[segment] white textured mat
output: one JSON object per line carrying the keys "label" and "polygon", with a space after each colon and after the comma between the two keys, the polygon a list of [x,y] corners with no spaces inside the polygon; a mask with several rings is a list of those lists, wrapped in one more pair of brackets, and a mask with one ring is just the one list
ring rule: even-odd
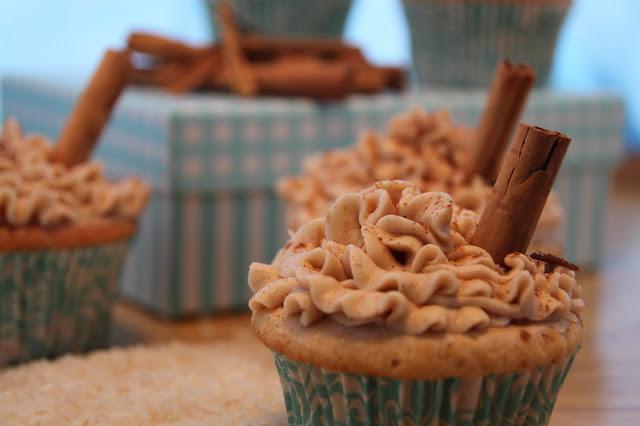
{"label": "white textured mat", "polygon": [[207,344],[172,343],[167,345],[130,348],[96,352],[87,356],[68,356],[52,362],[39,361],[0,373],[0,423],[10,425],[146,425],[150,424],[195,425],[277,425],[286,423],[283,399],[275,367],[264,349],[246,341],[226,341]]}

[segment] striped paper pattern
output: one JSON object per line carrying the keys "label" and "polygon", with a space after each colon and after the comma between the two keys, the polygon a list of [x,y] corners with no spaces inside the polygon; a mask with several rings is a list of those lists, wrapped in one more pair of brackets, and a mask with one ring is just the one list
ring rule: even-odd
{"label": "striped paper pattern", "polygon": [[95,246],[55,250],[42,250],[0,253],[0,371],[4,366],[41,358],[52,358],[71,352],[84,352],[106,346],[111,322],[111,311],[117,292],[118,282],[129,246],[128,240]]}

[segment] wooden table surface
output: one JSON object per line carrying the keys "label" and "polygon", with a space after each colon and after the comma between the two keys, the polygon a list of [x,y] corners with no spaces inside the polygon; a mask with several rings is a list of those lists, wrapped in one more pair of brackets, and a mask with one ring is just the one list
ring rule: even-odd
{"label": "wooden table surface", "polygon": [[[634,177],[615,184],[610,199],[604,244],[605,260],[598,272],[581,273],[579,279],[584,288],[587,307],[585,318],[585,336],[584,343],[559,397],[551,422],[552,426],[571,425],[640,425],[640,179]],[[178,339],[187,341],[222,340],[230,338],[252,339],[248,315],[233,315],[184,321],[173,323],[154,317],[128,305],[122,304],[116,306],[113,342],[116,346],[142,342],[151,343]],[[268,356],[265,349],[256,341],[256,357]]]}

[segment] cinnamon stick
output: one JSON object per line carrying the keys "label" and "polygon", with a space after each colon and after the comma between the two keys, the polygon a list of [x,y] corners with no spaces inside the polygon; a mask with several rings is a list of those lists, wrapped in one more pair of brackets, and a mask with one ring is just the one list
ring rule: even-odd
{"label": "cinnamon stick", "polygon": [[131,72],[131,76],[130,81],[132,84],[145,85],[158,85],[159,83],[157,77],[157,69],[137,68],[134,67]]}
{"label": "cinnamon stick", "polygon": [[168,89],[175,81],[179,79],[188,72],[191,63],[184,61],[169,61],[161,64],[153,68],[148,69],[136,68],[134,67],[131,73],[130,82],[136,84],[143,84],[161,86]]}
{"label": "cinnamon stick", "polygon": [[165,87],[171,86],[170,85],[188,70],[188,63],[184,62],[179,62],[175,61],[166,63],[157,68],[156,73],[156,77],[159,84]]}
{"label": "cinnamon stick", "polygon": [[520,124],[519,128],[508,152],[471,242],[474,245],[484,248],[496,262],[503,263],[506,255],[515,252],[526,252],[546,201],[571,140],[568,136],[561,133],[526,124]]}
{"label": "cinnamon stick", "polygon": [[497,68],[489,93],[488,98],[477,128],[473,154],[469,167],[469,174],[478,174],[484,177],[489,182],[493,183],[497,177],[505,150],[525,105],[530,90],[535,79],[535,74],[532,68],[523,64],[513,64],[504,60]]}
{"label": "cinnamon stick", "polygon": [[224,67],[215,67],[211,73],[208,81],[204,88],[211,90],[216,90],[225,91],[229,90],[228,82],[227,71]]}
{"label": "cinnamon stick", "polygon": [[126,51],[107,50],[102,60],[87,86],[81,94],[62,131],[52,153],[52,160],[70,166],[83,162],[88,158],[99,136],[108,120],[115,103],[129,81],[132,67],[130,60],[130,53]]}
{"label": "cinnamon stick", "polygon": [[360,93],[366,93],[370,94],[379,92],[385,88],[387,81],[387,75],[382,69],[368,65],[356,65],[354,68],[354,91]]}
{"label": "cinnamon stick", "polygon": [[231,7],[226,1],[219,1],[217,7],[218,16],[222,35],[222,46],[223,56],[225,64],[228,69],[227,74],[229,80],[228,82],[231,89],[240,95],[247,96],[255,95],[258,89],[255,77],[252,72],[248,62],[244,56],[241,47],[241,39],[238,31],[236,27],[233,11]]}
{"label": "cinnamon stick", "polygon": [[351,68],[346,64],[326,62],[310,58],[297,58],[293,57],[267,63],[254,65],[254,70],[258,85],[261,93],[271,95],[308,97],[321,100],[332,100],[344,98],[348,93],[352,85],[351,81],[352,77]]}
{"label": "cinnamon stick", "polygon": [[398,91],[402,91],[406,86],[406,72],[404,69],[397,67],[376,67],[384,72],[385,78],[385,87]]}
{"label": "cinnamon stick", "polygon": [[194,61],[188,64],[184,73],[166,85],[167,90],[175,94],[179,94],[198,89],[204,86],[208,83],[210,78],[216,67],[220,66],[220,59],[215,56],[211,55]]}
{"label": "cinnamon stick", "polygon": [[129,35],[127,42],[128,47],[132,50],[166,59],[192,59],[208,55],[211,51],[211,47],[196,47],[159,35],[143,32],[134,32]]}

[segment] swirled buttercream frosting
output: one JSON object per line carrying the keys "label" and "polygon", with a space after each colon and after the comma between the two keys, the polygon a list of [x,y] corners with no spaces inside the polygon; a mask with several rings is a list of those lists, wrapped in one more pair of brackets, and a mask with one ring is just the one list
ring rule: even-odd
{"label": "swirled buttercream frosting", "polygon": [[29,225],[52,226],[79,222],[94,218],[137,218],[146,205],[149,197],[149,187],[137,178],[131,178],[112,182],[103,177],[103,169],[100,163],[91,161],[69,168],[61,164],[50,162],[50,156],[53,146],[50,141],[40,135],[23,135],[17,122],[10,120],[4,126],[0,140],[0,220],[7,226],[24,226]]}
{"label": "swirled buttercream frosting", "polygon": [[545,264],[520,253],[509,254],[504,260],[506,268],[496,264],[485,250],[469,243],[478,221],[475,212],[457,206],[448,194],[441,192],[421,192],[417,186],[405,181],[382,181],[360,192],[343,195],[332,205],[324,218],[315,219],[304,225],[295,233],[270,265],[254,263],[250,266],[248,282],[254,294],[249,303],[252,312],[283,308],[286,315],[298,318],[301,324],[307,326],[325,317],[347,326],[375,324],[413,335],[436,332],[464,333],[517,323],[548,322],[578,318],[583,310],[582,290],[576,281],[574,271],[559,267],[545,273]]}
{"label": "swirled buttercream frosting", "polygon": [[[398,179],[407,180],[417,185],[421,191],[442,191],[450,193],[456,204],[482,215],[491,187],[479,176],[473,176],[469,179],[464,171],[469,158],[472,131],[456,125],[445,110],[429,114],[419,109],[415,109],[407,113],[398,115],[391,120],[386,134],[370,132],[362,135],[356,145],[311,156],[305,161],[302,175],[282,179],[278,186],[278,193],[287,202],[288,226],[294,230],[311,219],[323,216],[333,201],[342,195],[359,191],[381,180]],[[534,236],[533,245],[546,249],[548,240],[557,239],[558,229],[562,224],[565,215],[556,198],[551,196],[541,216],[539,228],[545,227]],[[539,236],[544,241],[538,245]]]}

